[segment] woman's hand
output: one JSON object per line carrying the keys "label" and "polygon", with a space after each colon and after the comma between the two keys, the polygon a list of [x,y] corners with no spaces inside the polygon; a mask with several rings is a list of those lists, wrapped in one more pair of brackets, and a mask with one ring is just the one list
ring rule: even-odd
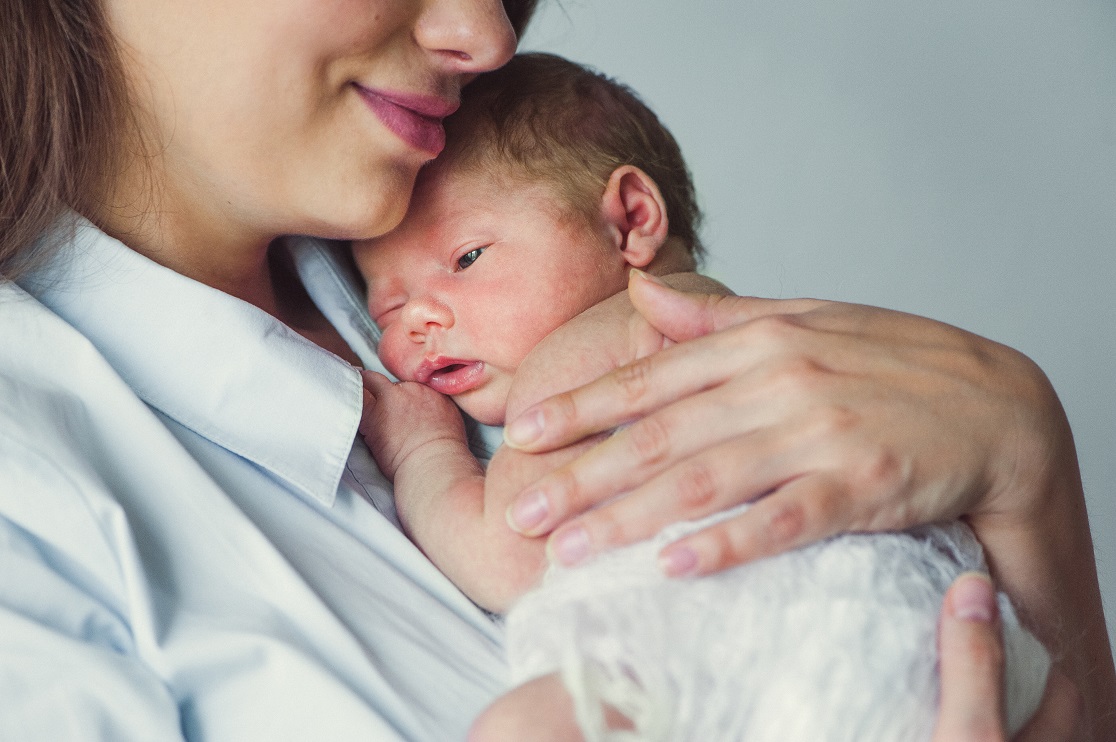
{"label": "woman's hand", "polygon": [[670,522],[704,516],[742,502],[759,500],[748,512],[672,545],[662,556],[668,573],[705,573],[812,542],[839,532],[895,529],[968,515],[1006,513],[1020,520],[1039,509],[1047,481],[1075,460],[1062,409],[1041,371],[1020,353],[953,327],[918,317],[868,307],[808,300],[778,301],[678,293],[637,277],[630,284],[631,301],[655,329],[679,344],[602,377],[596,382],[533,406],[510,423],[505,438],[519,450],[548,451],[597,432],[631,423],[600,446],[531,486],[510,509],[511,521],[527,534],[544,534],[564,523],[550,538],[554,553],[568,564],[598,550],[646,538]]}
{"label": "woman's hand", "polygon": [[[941,704],[938,721],[932,742],[993,742],[1006,740],[1003,705],[1003,671],[1004,653],[999,616],[992,583],[982,575],[970,573],[959,577],[946,594],[939,625]],[[1047,682],[1047,690],[1039,710],[1012,742],[1067,742],[1073,738],[1081,701],[1069,679],[1053,668]]]}
{"label": "woman's hand", "polygon": [[1106,629],[1076,453],[1066,415],[1044,373],[1023,354],[960,329],[915,316],[869,307],[809,300],[782,301],[679,293],[639,276],[630,282],[629,297],[646,322],[676,344],[613,372],[595,382],[532,406],[514,418],[504,432],[508,443],[524,451],[548,451],[600,431],[628,425],[596,447],[526,488],[508,509],[509,521],[526,535],[549,535],[549,553],[570,564],[598,551],[649,537],[670,522],[699,517],[754,500],[750,510],[670,545],[659,556],[668,574],[703,574],[793,548],[840,532],[890,530],[964,516],[983,543],[992,575],[1082,693],[1084,717],[1093,739],[1116,739],[1116,675]]}

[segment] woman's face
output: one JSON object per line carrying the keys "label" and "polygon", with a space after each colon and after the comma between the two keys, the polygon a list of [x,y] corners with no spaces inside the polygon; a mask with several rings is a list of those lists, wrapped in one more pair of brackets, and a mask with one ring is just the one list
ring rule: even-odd
{"label": "woman's face", "polygon": [[[442,149],[441,119],[456,107],[461,86],[473,75],[502,65],[514,51],[515,37],[499,0],[104,0],[135,98],[152,170],[140,180],[148,193],[153,186],[160,208],[172,207],[176,221],[199,224],[199,229],[249,234],[300,233],[339,238],[374,236],[388,230],[403,217],[417,169]],[[113,195],[116,202],[146,195],[126,186]]]}

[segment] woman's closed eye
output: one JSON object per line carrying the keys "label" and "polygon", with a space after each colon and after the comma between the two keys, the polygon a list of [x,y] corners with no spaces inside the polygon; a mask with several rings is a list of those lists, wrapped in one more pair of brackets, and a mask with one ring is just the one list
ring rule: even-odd
{"label": "woman's closed eye", "polygon": [[458,270],[465,270],[473,264],[487,248],[487,246],[483,246],[469,251],[460,256],[457,261],[457,266]]}

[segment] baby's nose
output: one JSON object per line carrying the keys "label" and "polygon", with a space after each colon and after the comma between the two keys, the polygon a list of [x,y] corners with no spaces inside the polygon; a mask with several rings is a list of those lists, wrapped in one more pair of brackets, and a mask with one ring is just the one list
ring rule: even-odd
{"label": "baby's nose", "polygon": [[403,309],[403,321],[408,335],[413,341],[421,343],[426,341],[432,334],[449,329],[453,324],[453,313],[444,303],[432,298],[421,298],[408,302]]}

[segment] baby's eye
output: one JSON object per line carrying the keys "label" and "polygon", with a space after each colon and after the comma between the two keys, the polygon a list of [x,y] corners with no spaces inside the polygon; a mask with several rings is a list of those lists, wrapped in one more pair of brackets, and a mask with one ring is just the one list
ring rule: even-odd
{"label": "baby's eye", "polygon": [[486,247],[481,247],[472,250],[462,255],[457,262],[457,266],[459,270],[464,270],[473,264],[479,257],[485,251]]}

